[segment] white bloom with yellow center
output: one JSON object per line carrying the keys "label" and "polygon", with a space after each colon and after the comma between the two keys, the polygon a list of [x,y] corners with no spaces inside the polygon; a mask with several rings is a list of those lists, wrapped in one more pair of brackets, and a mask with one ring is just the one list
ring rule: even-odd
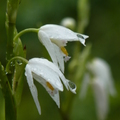
{"label": "white bloom with yellow center", "polygon": [[35,103],[39,113],[40,115],[41,113],[40,105],[38,99],[38,95],[36,87],[34,83],[33,78],[43,86],[47,91],[52,98],[56,103],[58,106],[59,108],[60,106],[59,95],[59,91],[63,91],[63,86],[61,82],[61,79],[64,84],[67,90],[69,90],[74,93],[76,93],[75,90],[76,92],[76,87],[74,83],[66,79],[62,73],[56,65],[49,61],[45,59],[39,58],[33,58],[28,61],[28,63],[25,68],[25,76],[26,74],[28,84],[32,95]]}
{"label": "white bloom with yellow center", "polygon": [[63,47],[66,46],[67,42],[70,41],[80,41],[84,46],[85,44],[85,39],[89,37],[88,36],[77,33],[74,32],[69,29],[62,26],[50,24],[46,25],[45,25],[41,27],[40,28],[38,34],[39,39],[46,48],[51,57],[52,60],[57,66],[58,64],[63,73],[64,71],[64,60],[67,61],[68,61],[70,57],[69,58],[68,54],[67,50]]}

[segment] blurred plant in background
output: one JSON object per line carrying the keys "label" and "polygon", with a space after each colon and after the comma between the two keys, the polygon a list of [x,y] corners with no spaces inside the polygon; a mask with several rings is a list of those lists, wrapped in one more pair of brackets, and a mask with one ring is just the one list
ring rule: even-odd
{"label": "blurred plant in background", "polygon": [[85,98],[87,90],[89,85],[92,87],[95,100],[96,105],[97,115],[99,120],[105,120],[109,110],[109,95],[114,96],[116,95],[116,88],[115,90],[113,79],[109,65],[103,60],[99,58],[94,58],[92,61],[86,64],[86,73],[85,73],[81,88],[80,94],[80,98]]}
{"label": "blurred plant in background", "polygon": [[[22,1],[16,0],[15,3],[14,0],[7,0],[7,15],[5,19],[6,6],[6,2],[1,0],[0,9],[0,15],[2,19],[0,19],[0,60],[2,65],[0,69],[0,82],[1,86],[0,97],[0,119],[4,120],[5,114],[10,114],[10,118],[6,118],[7,120],[16,118],[16,109],[17,107],[17,119],[19,120],[23,119],[36,120],[40,119],[49,120],[57,119],[58,120],[81,120],[94,120],[98,119],[103,120],[119,120],[120,118],[119,114],[120,110],[120,98],[119,94],[120,88],[119,64],[120,56],[119,40],[120,23],[119,25],[120,18],[119,14],[120,8],[119,9],[120,2],[119,0],[111,1],[95,0],[91,1],[87,0],[57,0],[59,1],[52,0],[36,1],[28,0]],[[73,94],[67,91],[60,93],[61,98],[60,109],[58,109],[56,105],[48,95],[42,86],[37,84],[37,82],[33,83],[37,86],[39,96],[38,97],[41,103],[42,110],[42,114],[40,117],[37,111],[30,93],[28,86],[24,77],[24,70],[25,66],[24,62],[19,59],[11,62],[10,73],[4,71],[3,66],[5,67],[7,62],[14,56],[19,56],[25,58],[30,59],[34,57],[42,57],[46,58],[50,60],[50,57],[46,50],[40,43],[37,38],[35,33],[27,33],[23,36],[21,36],[22,44],[20,39],[14,39],[14,46],[12,46],[12,40],[18,33],[17,31],[23,30],[27,28],[38,28],[43,25],[48,24],[60,24],[74,31],[75,32],[84,33],[90,36],[89,40],[86,41],[86,47],[84,47],[78,42],[73,43],[69,43],[66,47],[69,53],[72,57],[69,62],[65,63],[65,76],[76,84],[77,88],[76,95]],[[94,68],[95,66],[91,60],[91,58],[94,62],[96,56],[98,56],[106,60],[111,67],[117,91],[117,96],[113,98],[108,96],[111,92],[108,91],[115,87],[109,87],[110,80],[112,78],[104,78],[108,75],[104,73],[105,67],[104,60],[103,61],[103,69],[102,66]],[[85,92],[84,90],[88,84],[92,87],[88,87],[87,96],[81,100],[78,95]],[[83,78],[86,76],[86,72],[89,73],[87,81],[90,81],[85,84],[83,84],[85,79]],[[104,75],[102,77],[98,77],[95,73],[98,72]],[[51,84],[47,85],[52,89]],[[12,79],[8,83],[8,79]],[[16,108],[14,108],[15,102],[16,104]],[[5,109],[7,109],[6,113],[4,113]],[[6,50],[7,52],[7,60],[6,57]],[[12,90],[9,89],[12,85]],[[6,25],[6,32],[5,29],[5,23]],[[6,46],[7,43],[10,46]],[[4,98],[2,93],[2,92],[4,93]],[[6,41],[10,41],[9,43]],[[107,80],[108,82],[104,82]],[[103,70],[99,69],[102,68]]]}

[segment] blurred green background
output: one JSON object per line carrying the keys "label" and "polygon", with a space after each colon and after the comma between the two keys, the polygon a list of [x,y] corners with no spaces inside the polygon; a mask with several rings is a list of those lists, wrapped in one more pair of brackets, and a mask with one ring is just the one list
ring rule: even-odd
{"label": "blurred green background", "polygon": [[[120,120],[120,94],[119,96],[120,90],[120,70],[119,72],[120,64],[120,40],[119,42],[120,36],[120,0],[89,0],[90,10],[89,23],[84,32],[84,34],[89,35],[89,39],[87,39],[86,44],[91,43],[92,45],[91,57],[100,57],[104,59],[108,62],[111,67],[118,95],[114,98],[110,97],[110,110],[108,115],[107,120]],[[73,17],[77,22],[78,18],[78,0],[25,0],[21,1],[19,9],[17,18],[16,25],[18,32],[26,28],[35,27],[39,27],[44,24],[60,24],[61,20],[65,17]],[[32,120],[54,120],[52,119],[62,120],[62,119],[59,113],[59,110],[54,102],[47,93],[41,85],[36,84],[38,89],[39,97],[40,105],[41,103],[42,114],[40,117],[38,113],[32,97],[29,90],[27,83],[25,78],[25,81],[22,99],[20,106],[18,108],[18,120],[27,120],[25,119]],[[70,116],[72,120],[97,120],[96,115],[94,99],[91,90],[84,101],[83,101],[78,98],[78,96],[75,98],[72,112]],[[27,59],[34,57],[43,57],[48,58],[48,53],[38,40],[37,34],[33,33],[27,33],[21,37],[23,45],[26,45],[27,51]],[[5,64],[6,39],[5,22],[6,1],[2,0],[0,3],[0,60],[4,66]],[[0,120],[2,120],[4,115],[4,103],[3,96],[0,90]],[[63,93],[59,93],[61,94],[61,104],[63,101],[62,97]],[[70,54],[72,55],[72,50]]]}

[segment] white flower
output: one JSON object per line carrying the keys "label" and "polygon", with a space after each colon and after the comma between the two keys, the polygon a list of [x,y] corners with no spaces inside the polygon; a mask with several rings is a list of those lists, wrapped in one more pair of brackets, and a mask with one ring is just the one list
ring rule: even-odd
{"label": "white flower", "polygon": [[84,46],[85,44],[85,39],[89,37],[88,36],[77,33],[74,32],[62,26],[49,24],[47,25],[43,25],[45,26],[40,27],[38,34],[39,39],[46,48],[51,57],[52,60],[57,66],[58,64],[63,73],[64,71],[64,60],[67,61],[71,58],[70,57],[69,58],[68,53],[64,46],[66,46],[67,42],[70,41],[80,41]]}
{"label": "white flower", "polygon": [[59,95],[59,91],[63,91],[63,86],[61,82],[61,79],[67,89],[68,90],[69,90],[74,93],[76,93],[76,88],[75,84],[70,81],[66,79],[57,66],[51,62],[45,59],[39,58],[33,58],[28,61],[28,63],[25,68],[25,76],[26,74],[28,84],[32,95],[35,103],[38,110],[39,114],[41,114],[41,111],[38,99],[38,95],[36,87],[34,84],[33,78],[41,84],[43,85],[43,86],[47,91],[52,98],[56,103],[58,106],[59,108],[60,106]]}
{"label": "white flower", "polygon": [[62,19],[61,24],[63,26],[69,28],[73,30],[75,29],[76,23],[75,19],[74,19],[70,17],[65,17],[67,18]]}
{"label": "white flower", "polygon": [[110,68],[108,64],[103,60],[99,58],[95,58],[94,60],[93,58],[93,61],[87,64],[87,71],[84,77],[81,90],[80,95],[81,98],[84,98],[86,94],[88,86],[88,85],[92,85],[91,86],[93,90],[95,100],[96,104],[97,115],[98,115],[99,120],[105,120],[107,114],[109,110],[109,102],[108,97],[109,95],[113,96],[116,95],[116,91],[114,85],[112,76]]}

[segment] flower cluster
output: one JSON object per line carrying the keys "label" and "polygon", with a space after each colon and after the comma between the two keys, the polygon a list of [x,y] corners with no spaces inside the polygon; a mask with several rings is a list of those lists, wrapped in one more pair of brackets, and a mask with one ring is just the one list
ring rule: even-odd
{"label": "flower cluster", "polygon": [[53,62],[48,61],[47,59],[39,58],[33,58],[29,60],[25,68],[25,73],[29,87],[35,103],[38,110],[39,114],[41,114],[41,110],[40,105],[38,99],[38,95],[36,87],[34,83],[33,78],[38,82],[44,87],[51,97],[56,103],[58,106],[59,107],[60,107],[59,92],[59,91],[63,91],[63,86],[61,82],[62,81],[65,86],[67,90],[69,90],[74,93],[76,93],[76,85],[72,82],[71,81],[66,79],[63,74],[64,72],[64,61],[68,61],[70,57],[69,58],[68,53],[65,47],[68,41],[80,41],[84,46],[85,44],[85,39],[89,37],[88,36],[77,33],[74,32],[64,27],[57,25],[47,25],[41,26],[38,32],[38,37],[41,42],[45,47],[50,55],[51,58]]}

